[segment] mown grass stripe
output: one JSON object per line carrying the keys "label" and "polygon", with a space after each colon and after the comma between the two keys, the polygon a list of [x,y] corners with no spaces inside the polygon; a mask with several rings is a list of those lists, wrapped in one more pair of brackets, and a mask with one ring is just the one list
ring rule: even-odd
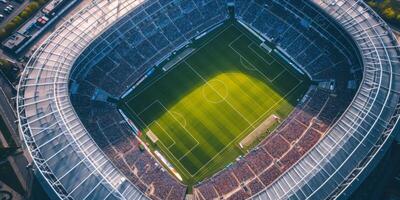
{"label": "mown grass stripe", "polygon": [[[146,130],[146,124],[161,140],[156,144],[150,144],[150,148],[159,149],[177,169],[184,179],[185,183],[191,185],[219,170],[245,152],[238,147],[238,142],[266,117],[273,113],[277,113],[284,118],[292,109],[298,97],[306,88],[300,87],[288,96],[288,101],[280,99],[300,82],[297,77],[288,76],[289,72],[259,47],[256,42],[243,31],[234,26],[226,26],[221,33],[212,33],[215,37],[203,43],[195,42],[191,48],[198,48],[194,53],[168,72],[157,70],[154,77],[150,77],[127,97],[126,111],[130,112],[131,119],[138,124],[141,130]],[[248,65],[256,68],[250,71],[243,64],[244,57],[250,61]],[[155,101],[159,101],[164,106],[148,106]],[[134,114],[139,113],[146,109],[139,117]],[[290,80],[291,83],[281,83]],[[143,140],[150,142],[143,136]]]}

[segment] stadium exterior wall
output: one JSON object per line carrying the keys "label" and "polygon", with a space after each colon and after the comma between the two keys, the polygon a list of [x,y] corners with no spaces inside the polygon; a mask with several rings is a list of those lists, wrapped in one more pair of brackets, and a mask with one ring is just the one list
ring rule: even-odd
{"label": "stadium exterior wall", "polygon": [[[20,130],[23,135],[27,147],[39,172],[43,178],[43,182],[47,182],[58,198],[65,199],[75,198],[79,199],[80,192],[91,190],[90,194],[102,186],[105,197],[126,198],[124,194],[127,187],[135,191],[135,186],[129,182],[125,181],[119,172],[101,152],[80,121],[75,112],[68,97],[68,79],[71,68],[75,60],[79,55],[96,37],[131,10],[141,1],[128,0],[111,2],[107,0],[100,0],[95,2],[64,23],[62,27],[53,33],[31,58],[22,75],[17,98],[17,105]],[[308,194],[307,198],[316,199],[324,197],[346,198],[346,193],[354,190],[361,180],[365,178],[387,149],[394,137],[391,129],[387,133],[379,132],[379,136],[383,136],[383,142],[378,145],[378,151],[371,158],[351,182],[356,185],[346,188],[339,194],[332,196],[332,186],[341,185],[333,182],[332,177],[337,175],[337,171],[342,170],[341,166],[327,178],[325,182],[320,183],[318,189],[311,193],[305,193],[300,190],[306,187],[310,187],[307,180],[310,180],[323,170],[324,164],[317,165],[305,174],[300,181],[287,190],[280,194],[271,192],[272,197],[279,199],[291,197],[298,197],[296,193]],[[398,94],[390,97],[390,106],[382,105],[374,100],[370,108],[366,108],[359,113],[369,112],[373,107],[380,110],[379,117],[384,111],[391,113],[396,109],[395,102],[398,106]],[[379,91],[388,91],[386,100],[398,89],[397,80],[394,71],[388,71],[390,81],[395,80],[386,89],[382,82],[378,82]],[[327,161],[341,151],[348,143],[353,135],[340,138],[341,145],[321,156],[321,160]],[[79,188],[83,181],[76,187],[72,181],[79,173],[99,182]],[[48,147],[54,154],[46,157],[47,152],[40,149],[54,140],[59,140],[61,147]],[[275,187],[282,189],[279,182],[284,178],[280,178],[270,187],[259,194],[261,198],[269,192]],[[355,153],[371,133],[367,132],[361,142],[355,147],[349,150]],[[359,164],[357,159],[352,160],[355,154],[351,154],[345,161],[358,163],[350,163],[353,168]],[[394,47],[387,47],[396,50],[398,55],[397,41],[380,41],[384,45],[395,42]],[[50,137],[45,140],[36,140],[37,135],[45,133]],[[103,164],[111,168],[114,176],[107,176]],[[374,26],[385,26],[384,21],[378,21],[378,24],[370,24],[365,28],[370,29]],[[352,7],[362,6],[360,2],[347,1]],[[373,65],[370,67],[379,72],[386,70],[381,67]],[[74,166],[65,165],[70,160],[79,159]],[[365,74],[372,73],[366,69],[369,62],[364,58]],[[315,153],[323,145],[320,143],[313,149]],[[392,60],[389,60],[389,70],[398,70],[392,67]],[[299,164],[313,155],[311,151]],[[367,85],[362,85],[359,90],[358,94],[369,88],[361,88]],[[328,5],[324,1],[314,1],[318,4]],[[374,12],[363,6],[367,13]],[[65,167],[64,171],[57,172],[60,167]],[[341,177],[342,183],[350,179]],[[143,194],[137,193],[139,198],[145,198]],[[349,127],[348,131],[354,131],[355,127]],[[98,160],[93,158],[94,154],[101,158]],[[359,46],[360,51],[369,50]],[[383,120],[387,120],[391,117],[385,115]],[[393,58],[392,57],[386,53],[383,57]],[[372,123],[376,124],[380,119],[375,119]],[[89,174],[83,172],[90,169]],[[290,170],[285,175],[290,176]],[[366,76],[362,82],[366,83]],[[317,197],[315,191],[320,192]],[[352,38],[356,41],[361,38]],[[326,187],[326,191],[320,189]],[[399,64],[393,65],[398,68]],[[386,121],[381,123],[387,125]],[[378,62],[385,62],[383,59]],[[346,25],[342,24],[346,30]],[[320,182],[325,180],[320,178]],[[63,166],[59,165],[61,161]],[[331,7],[327,6],[327,10]]]}
{"label": "stadium exterior wall", "polygon": [[[70,68],[81,52],[99,35],[114,23],[123,17],[135,7],[141,4],[144,0],[128,0],[118,1],[99,0],[91,3],[88,7],[84,8],[64,23],[60,28],[53,32],[47,40],[35,51],[22,74],[18,89],[17,104],[19,127],[25,143],[43,182],[47,182],[53,192],[47,190],[53,198],[52,192],[60,199],[80,199],[89,197],[104,198],[130,198],[123,195],[127,191],[133,191],[131,198],[147,199],[133,184],[126,180],[116,167],[104,155],[87,132],[71,105],[68,95],[68,88]],[[47,147],[53,141],[57,141],[57,145],[53,147]],[[81,177],[85,178],[78,183],[73,180]],[[34,138],[41,136],[41,143]],[[70,160],[74,160],[75,164],[68,165]],[[40,151],[46,146],[49,151]],[[78,175],[70,172],[83,173]],[[59,170],[59,177],[55,174]],[[46,134],[47,139],[42,137]],[[80,45],[75,45],[77,41]],[[47,154],[46,158],[43,154]],[[84,183],[85,187],[81,187]],[[79,169],[84,171],[77,171]]]}
{"label": "stadium exterior wall", "polygon": [[35,164],[33,170],[34,175],[37,179],[40,185],[46,193],[47,196],[51,199],[57,199],[59,198],[57,193],[54,190],[48,183],[48,182],[40,170],[40,169],[37,168],[36,163]]}
{"label": "stadium exterior wall", "polygon": [[366,166],[364,168],[360,173],[354,180],[350,185],[350,186],[345,189],[339,196],[335,197],[336,199],[341,200],[345,200],[350,198],[352,194],[356,191],[363,182],[377,166],[387,152],[393,142],[395,138],[395,135],[397,135],[400,130],[400,126],[397,123],[396,127],[393,132],[396,134],[392,136],[389,136],[388,140],[385,145],[382,146],[382,147],[370,161],[370,163]]}
{"label": "stadium exterior wall", "polygon": [[[278,199],[293,198],[300,199],[304,198],[315,199],[338,198],[343,192],[331,193],[339,188],[347,189],[358,176],[353,170],[363,171],[365,166],[359,170],[359,164],[367,164],[370,160],[367,156],[370,151],[390,144],[393,138],[392,134],[393,126],[398,122],[399,88],[399,49],[397,41],[384,21],[376,17],[375,13],[361,1],[325,1],[315,0],[314,3],[319,6],[338,22],[350,34],[357,45],[362,56],[364,69],[363,80],[355,97],[350,105],[341,117],[322,140],[305,156],[268,188],[254,197]],[[364,108],[355,104],[368,106]],[[299,173],[302,178],[298,179]]]}
{"label": "stadium exterior wall", "polygon": [[[398,117],[395,124],[396,124],[390,133],[385,140],[383,144],[379,146],[375,153],[371,152],[373,155],[369,155],[366,159],[366,165],[362,167],[358,175],[356,175],[350,183],[345,183],[348,185],[337,197],[333,192],[330,198],[344,199],[348,199],[355,190],[358,189],[361,184],[369,175],[376,167],[382,159],[396,138],[400,130],[400,126],[398,122],[399,122],[400,118]],[[391,29],[382,18],[371,9],[363,2],[361,2],[365,8],[369,8],[368,12],[380,21],[384,23],[389,32],[392,36],[396,43],[399,44],[397,38]],[[358,48],[362,48],[356,43],[355,43]],[[356,41],[356,39],[352,37],[353,41]],[[400,51],[399,47],[395,47],[398,48],[398,52]],[[337,25],[342,26],[340,23]],[[400,105],[400,102],[397,103]],[[386,136],[381,136],[384,137]]]}

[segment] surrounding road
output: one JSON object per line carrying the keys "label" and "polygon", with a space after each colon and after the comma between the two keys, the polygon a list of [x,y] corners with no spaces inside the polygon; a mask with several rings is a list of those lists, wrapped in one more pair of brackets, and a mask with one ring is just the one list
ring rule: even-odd
{"label": "surrounding road", "polygon": [[[18,149],[16,152],[9,156],[4,160],[0,160],[0,164],[7,161],[16,175],[15,179],[22,187],[24,193],[20,194],[24,199],[28,199],[32,192],[34,178],[31,166],[32,162],[31,157],[24,147],[23,142],[18,129],[15,98],[16,96],[16,85],[11,85],[13,84],[0,72],[0,114],[7,126]],[[27,59],[35,49],[55,30],[64,22],[84,7],[91,3],[91,0],[82,0],[75,5],[67,14],[59,19],[37,40],[36,45],[33,45],[25,56]],[[21,63],[11,56],[4,54],[2,50],[0,50],[0,58],[9,60],[15,63],[20,67],[22,72],[24,63]],[[15,16],[31,1],[25,0],[23,4],[17,8],[16,5],[14,12],[7,17],[10,19]],[[0,146],[9,147],[9,145],[3,136],[0,129]],[[5,19],[0,24],[1,27],[7,20]],[[0,9],[2,9],[1,5]]]}
{"label": "surrounding road", "polygon": [[[17,2],[13,0],[8,0],[8,4],[0,3],[0,13],[4,15],[4,19],[0,22],[0,27],[1,27],[7,23],[8,21],[12,19],[16,16],[27,6],[30,1],[31,0],[24,0],[22,4]],[[6,6],[10,5],[14,6],[14,10],[8,15],[6,15],[3,10]]]}
{"label": "surrounding road", "polygon": [[[12,85],[8,82],[2,74],[0,74],[0,113],[16,145],[19,149],[12,155],[5,158],[12,168],[15,173],[17,182],[18,181],[25,193],[24,196],[30,193],[30,186],[32,178],[32,174],[29,168],[27,167],[31,161],[29,159],[30,157],[25,153],[21,147],[21,143],[16,122],[17,116],[16,118],[15,107],[13,99],[16,94],[16,92]],[[0,129],[0,143],[5,147],[9,147],[9,145],[3,136]]]}
{"label": "surrounding road", "polygon": [[41,34],[40,38],[37,39],[35,43],[37,45],[33,45],[26,51],[25,56],[26,57],[30,57],[33,53],[51,34],[67,20],[72,17],[72,16],[92,2],[92,0],[80,0],[82,1],[76,3],[73,8],[69,11],[64,16],[59,18],[53,25],[49,27],[45,33]]}

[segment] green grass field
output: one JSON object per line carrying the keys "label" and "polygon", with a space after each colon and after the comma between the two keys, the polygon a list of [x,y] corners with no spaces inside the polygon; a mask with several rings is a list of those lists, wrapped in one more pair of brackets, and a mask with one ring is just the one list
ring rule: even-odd
{"label": "green grass field", "polygon": [[[223,26],[196,42],[189,47],[196,49],[192,54],[169,70],[165,72],[159,68],[152,77],[148,78],[126,98],[122,100],[122,108],[142,132],[142,139],[147,142],[152,149],[159,149],[162,153],[174,166],[183,178],[185,184],[192,185],[212,175],[233,161],[239,156],[245,154],[246,150],[239,148],[238,143],[268,117],[273,114],[277,115],[284,120],[296,104],[297,100],[302,97],[309,86],[309,82],[285,65],[280,63],[259,46],[260,42],[242,27],[234,22]],[[149,129],[160,139],[156,144],[152,144],[145,134]]]}

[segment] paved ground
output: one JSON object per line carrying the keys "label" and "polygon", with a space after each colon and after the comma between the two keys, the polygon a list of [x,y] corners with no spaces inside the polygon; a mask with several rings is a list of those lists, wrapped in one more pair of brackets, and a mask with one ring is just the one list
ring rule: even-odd
{"label": "paved ground", "polygon": [[[8,2],[6,3],[0,2],[0,15],[1,13],[4,17],[4,19],[0,20],[0,27],[6,24],[6,22],[7,22],[12,19],[21,12],[24,8],[29,2],[29,0],[23,0],[19,1],[13,0],[5,0]],[[12,5],[14,8],[12,12],[8,14],[3,10],[9,5]]]}
{"label": "paved ground", "polygon": [[[9,163],[16,175],[15,179],[24,191],[21,193],[22,198],[28,198],[33,191],[35,196],[39,195],[38,199],[46,199],[45,195],[39,194],[35,191],[32,188],[38,187],[38,183],[34,179],[31,169],[27,167],[32,161],[28,152],[24,151],[20,135],[18,131],[15,99],[16,93],[16,85],[12,85],[0,72],[0,114],[3,118],[12,135],[13,138],[18,147],[22,147],[13,155],[8,157],[4,160],[0,160],[0,167],[2,163]],[[56,29],[66,20],[76,13],[91,2],[91,0],[84,0],[76,4],[76,6],[64,17],[59,19],[52,27],[48,29],[46,33],[41,36],[37,43],[39,45],[34,45],[28,53],[27,58],[31,55],[32,50],[38,46]],[[18,62],[17,59],[5,54],[0,49],[0,57],[18,63],[16,64],[22,68],[23,63]],[[29,1],[30,0],[25,0],[23,6],[15,6],[13,13],[8,16],[8,18],[12,18],[22,10]],[[0,143],[7,148],[8,145],[2,136],[0,129]],[[5,6],[8,6],[0,2],[0,14],[2,13]],[[16,0],[7,0],[14,5]],[[8,20],[4,19],[0,24],[0,26]],[[21,197],[17,195],[13,197]]]}
{"label": "paved ground", "polygon": [[41,37],[37,40],[36,45],[31,46],[26,52],[25,55],[25,57],[30,57],[33,53],[51,34],[54,31],[59,27],[67,20],[70,18],[79,11],[85,7],[93,1],[91,0],[83,0],[79,2],[75,4],[75,5],[65,16],[61,18],[50,27],[49,27],[45,33],[41,35]]}
{"label": "paved ground", "polygon": [[[26,52],[25,55],[20,57],[21,58],[16,58],[12,55],[10,55],[6,53],[1,49],[0,50],[0,58],[4,58],[13,62],[18,63],[21,59],[25,57],[25,60],[22,62],[27,62],[27,61],[40,44],[44,42],[50,34],[64,23],[64,22],[90,3],[93,1],[91,0],[81,0],[80,2],[76,3],[74,7],[63,17],[61,18],[50,27],[49,27],[45,33],[40,36],[41,37],[37,39],[36,45],[32,45]],[[11,14],[12,15],[9,16],[18,14],[19,12],[26,5],[23,5],[18,12],[16,7],[15,9],[16,11]],[[26,4],[30,1],[29,0],[25,0],[25,4]],[[2,10],[3,9],[0,9],[0,14]],[[0,22],[0,27],[2,23],[2,22]],[[5,21],[7,20],[3,20],[3,23]]]}
{"label": "paved ground", "polygon": [[23,199],[21,195],[15,191],[15,190],[5,183],[0,180],[0,197],[7,200],[7,199],[18,200]]}
{"label": "paved ground", "polygon": [[392,29],[398,41],[400,41],[400,31],[397,30],[393,28],[394,29]]}
{"label": "paved ground", "polygon": [[[13,98],[16,94],[16,92],[7,80],[0,73],[0,114],[3,118],[8,128],[11,133],[13,139],[18,147],[21,147],[21,142],[18,131],[16,121],[15,105],[14,104]],[[7,157],[5,161],[9,163],[16,175],[16,179],[21,186],[24,191],[28,191],[29,186],[31,177],[30,172],[26,167],[30,162],[26,156],[25,152],[21,148],[13,155]],[[4,140],[4,137],[0,137],[0,141],[2,145],[6,147],[9,146],[6,140]],[[1,129],[0,132],[1,135]]]}

